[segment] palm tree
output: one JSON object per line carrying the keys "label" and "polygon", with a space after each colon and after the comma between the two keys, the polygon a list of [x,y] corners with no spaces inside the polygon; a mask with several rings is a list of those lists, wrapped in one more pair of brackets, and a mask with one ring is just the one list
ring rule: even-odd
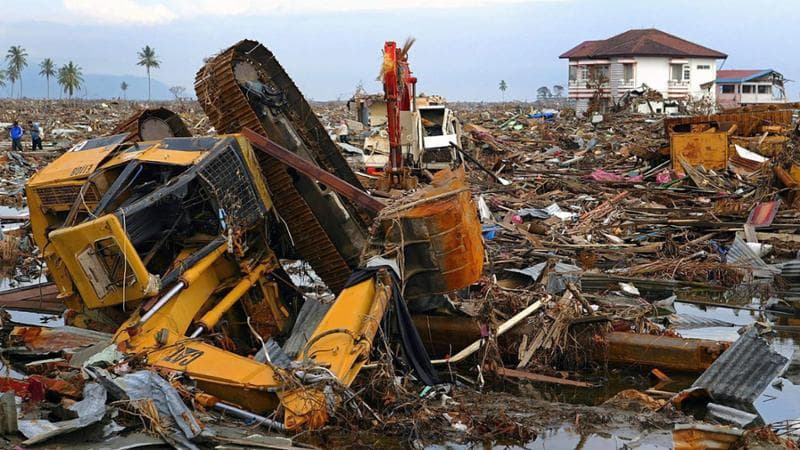
{"label": "palm tree", "polygon": [[125,81],[123,81],[120,86],[120,88],[122,91],[123,95],[123,99],[126,100],[126,92],[129,86]]}
{"label": "palm tree", "polygon": [[7,73],[5,70],[1,69],[0,70],[0,87],[2,87],[6,86]]}
{"label": "palm tree", "polygon": [[[14,81],[19,80],[19,95],[22,96],[22,81],[21,77],[22,69],[27,66],[27,57],[28,55],[24,48],[18,45],[10,47],[6,55],[6,60],[8,64],[9,72],[14,72],[15,77]],[[13,94],[13,80],[12,82],[12,96]]]}
{"label": "palm tree", "polygon": [[19,79],[19,74],[15,69],[11,68],[9,68],[6,73],[6,77],[11,83],[10,97],[13,98],[13,92],[16,81]]}
{"label": "palm tree", "polygon": [[151,89],[150,74],[151,68],[160,68],[160,61],[157,59],[154,48],[152,48],[147,44],[142,50],[137,53],[139,60],[137,64],[138,65],[146,67],[148,82],[148,103],[151,99]]}
{"label": "palm tree", "polygon": [[46,77],[47,83],[47,98],[49,101],[50,91],[50,78],[57,75],[53,61],[49,58],[45,58],[39,65],[40,69],[39,75]]}
{"label": "palm tree", "polygon": [[501,80],[499,85],[499,89],[501,92],[503,103],[505,102],[504,97],[505,91],[506,91],[508,86],[505,80]]}
{"label": "palm tree", "polygon": [[82,69],[71,61],[66,65],[62,66],[58,71],[58,82],[62,87],[63,91],[68,94],[70,98],[72,98],[74,91],[79,89],[83,83],[82,73]]}

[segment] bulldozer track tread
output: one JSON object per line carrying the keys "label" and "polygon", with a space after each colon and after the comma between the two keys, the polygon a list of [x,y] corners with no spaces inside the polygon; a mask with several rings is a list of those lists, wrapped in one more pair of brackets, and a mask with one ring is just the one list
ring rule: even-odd
{"label": "bulldozer track tread", "polygon": [[[352,270],[337,249],[303,197],[296,188],[286,166],[271,156],[261,154],[258,159],[275,207],[288,226],[296,250],[302,258],[306,260],[325,283],[335,292],[342,290]],[[263,135],[267,134],[257,116],[251,107],[234,76],[233,65],[240,43],[214,58],[198,72],[195,83],[197,97],[218,133],[235,133],[247,126]],[[322,154],[322,160],[328,160],[327,155]],[[333,167],[324,167],[329,171]]]}

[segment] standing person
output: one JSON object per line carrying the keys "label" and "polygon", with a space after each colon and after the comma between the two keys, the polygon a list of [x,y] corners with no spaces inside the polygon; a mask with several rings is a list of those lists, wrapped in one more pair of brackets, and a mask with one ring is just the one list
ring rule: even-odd
{"label": "standing person", "polygon": [[32,150],[34,151],[38,149],[43,151],[42,144],[41,128],[39,123],[35,123],[31,121],[28,121],[29,130],[32,142]]}
{"label": "standing person", "polygon": [[12,141],[12,151],[23,151],[21,142],[24,131],[19,125],[17,121],[14,121],[9,133],[10,137]]}
{"label": "standing person", "polygon": [[349,130],[347,125],[346,122],[342,121],[340,125],[337,129],[337,135],[339,142],[346,143],[350,142],[349,141]]}

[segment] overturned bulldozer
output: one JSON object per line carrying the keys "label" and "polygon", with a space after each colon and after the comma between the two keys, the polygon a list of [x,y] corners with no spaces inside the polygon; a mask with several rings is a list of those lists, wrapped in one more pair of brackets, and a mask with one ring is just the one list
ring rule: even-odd
{"label": "overturned bulldozer", "polygon": [[[476,280],[482,269],[483,248],[475,209],[460,172],[439,172],[433,186],[385,209],[353,180],[326,134],[317,134],[318,123],[300,94],[269,52],[258,43],[243,41],[209,62],[198,77],[198,96],[218,130],[233,132],[213,137],[171,137],[150,141],[132,138],[130,131],[83,142],[34,175],[26,186],[33,233],[68,309],[67,323],[85,328],[114,331],[114,349],[153,368],[182,374],[192,380],[195,399],[204,404],[247,414],[275,412],[274,428],[321,427],[340,396],[369,358],[377,330],[399,337],[407,363],[426,384],[437,381],[402,300],[405,292],[413,298],[462,288]],[[282,258],[306,259],[337,297],[326,304],[303,294],[283,269]],[[213,71],[230,71],[234,85],[222,84]],[[253,92],[261,92],[244,103],[228,103]]]}

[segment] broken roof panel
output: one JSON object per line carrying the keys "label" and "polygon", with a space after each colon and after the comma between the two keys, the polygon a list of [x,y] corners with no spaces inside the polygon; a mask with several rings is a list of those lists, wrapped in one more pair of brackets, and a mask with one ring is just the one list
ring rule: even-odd
{"label": "broken roof panel", "polygon": [[716,402],[731,403],[741,405],[749,405],[753,403],[769,384],[782,370],[786,366],[788,359],[771,348],[768,342],[758,334],[756,328],[750,328],[703,373],[694,383],[692,387],[704,388]]}
{"label": "broken roof panel", "polygon": [[664,56],[687,57],[700,57],[720,59],[728,58],[726,54],[694,43],[657,29],[633,29],[604,40],[592,41],[586,41],[562,54],[559,58],[599,58],[615,56]]}
{"label": "broken roof panel", "polygon": [[763,77],[772,73],[778,73],[772,69],[760,69],[738,70],[730,69],[732,70],[718,70],[716,74],[716,83],[734,83],[748,81]]}

